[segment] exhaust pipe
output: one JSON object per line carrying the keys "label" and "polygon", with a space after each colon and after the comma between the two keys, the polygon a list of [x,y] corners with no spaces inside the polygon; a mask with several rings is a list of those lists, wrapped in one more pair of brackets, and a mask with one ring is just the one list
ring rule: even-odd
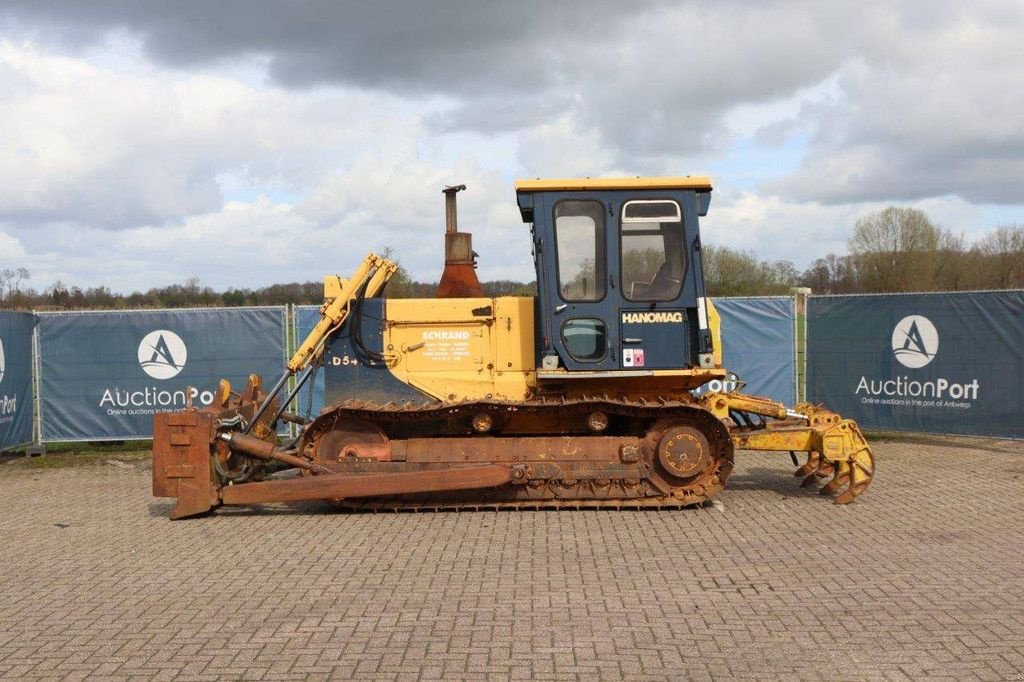
{"label": "exhaust pipe", "polygon": [[458,232],[456,194],[460,191],[465,190],[467,186],[463,185],[446,186],[444,190],[446,226],[445,241],[445,265],[437,291],[437,298],[470,298],[485,297],[476,273],[476,254],[472,251],[471,233]]}

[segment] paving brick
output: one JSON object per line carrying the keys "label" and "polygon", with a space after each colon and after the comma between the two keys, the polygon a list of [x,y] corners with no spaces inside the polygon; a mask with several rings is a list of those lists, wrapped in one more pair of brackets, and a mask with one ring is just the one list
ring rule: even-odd
{"label": "paving brick", "polygon": [[855,505],[840,508],[796,485],[784,456],[740,452],[732,480],[715,507],[665,512],[586,511],[440,514],[347,514],[318,503],[223,510],[205,518],[170,523],[168,503],[150,498],[148,470],[100,465],[42,471],[0,464],[0,678],[135,679],[659,679],[915,679],[925,676],[990,679],[1021,678],[1024,669],[1024,444],[958,440],[917,442],[910,440],[877,443],[878,479]]}

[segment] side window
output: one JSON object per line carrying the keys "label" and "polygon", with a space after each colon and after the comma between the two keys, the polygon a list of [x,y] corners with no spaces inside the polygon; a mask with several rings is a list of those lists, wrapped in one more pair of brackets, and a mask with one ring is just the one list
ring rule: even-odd
{"label": "side window", "polygon": [[626,203],[623,208],[620,229],[620,237],[622,272],[622,288],[624,296],[631,301],[672,301],[680,294],[685,267],[685,257],[680,206],[673,200],[634,200]]}
{"label": "side window", "polygon": [[563,300],[571,302],[601,301],[605,295],[606,268],[604,242],[604,208],[601,202],[590,200],[563,200],[555,205],[555,234],[559,292]]}
{"label": "side window", "polygon": [[606,336],[605,325],[602,320],[594,318],[578,318],[567,320],[562,326],[562,339],[566,349],[574,359],[584,361],[599,360],[604,357],[606,348]]}

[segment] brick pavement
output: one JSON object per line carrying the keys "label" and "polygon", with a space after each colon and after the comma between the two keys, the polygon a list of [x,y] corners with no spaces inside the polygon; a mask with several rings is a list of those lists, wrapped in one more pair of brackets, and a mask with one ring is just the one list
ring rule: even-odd
{"label": "brick pavement", "polygon": [[208,518],[170,523],[167,502],[149,498],[149,470],[100,465],[37,472],[12,463],[0,467],[0,678],[69,677],[192,679],[245,678],[512,679],[853,678],[902,679],[924,677],[1011,679],[1024,677],[1024,444],[877,443],[879,475],[871,490],[853,506],[837,507],[797,487],[786,456],[741,452],[729,487],[713,508],[658,512],[591,511],[409,514],[333,514],[321,503],[219,511]]}

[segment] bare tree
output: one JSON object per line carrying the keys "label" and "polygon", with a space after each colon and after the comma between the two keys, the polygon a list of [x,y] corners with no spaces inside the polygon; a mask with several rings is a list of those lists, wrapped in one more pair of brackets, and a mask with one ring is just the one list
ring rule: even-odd
{"label": "bare tree", "polygon": [[1024,287],[1024,225],[1016,224],[1000,226],[978,242],[975,248],[977,253],[981,256],[979,266],[984,272],[985,276],[981,285],[990,288],[1017,288]]}
{"label": "bare tree", "polygon": [[385,246],[381,251],[382,257],[395,262],[398,268],[387,284],[382,295],[391,298],[409,298],[415,296],[414,287],[415,284],[405,268],[401,264],[395,255],[394,249],[390,246]]}
{"label": "bare tree", "polygon": [[866,291],[926,291],[934,289],[935,279],[939,265],[939,250],[943,231],[935,226],[924,212],[917,209],[892,207],[863,217],[857,221],[849,246],[857,267],[859,277]]}
{"label": "bare tree", "polygon": [[934,282],[934,289],[945,291],[956,291],[969,289],[975,286],[975,273],[972,263],[973,259],[970,251],[965,246],[966,242],[963,235],[940,229],[940,234]]}
{"label": "bare tree", "polygon": [[832,252],[823,258],[816,259],[800,277],[800,285],[811,288],[815,293],[832,293],[839,294],[859,292],[861,288],[855,265],[851,256],[838,256]]}

